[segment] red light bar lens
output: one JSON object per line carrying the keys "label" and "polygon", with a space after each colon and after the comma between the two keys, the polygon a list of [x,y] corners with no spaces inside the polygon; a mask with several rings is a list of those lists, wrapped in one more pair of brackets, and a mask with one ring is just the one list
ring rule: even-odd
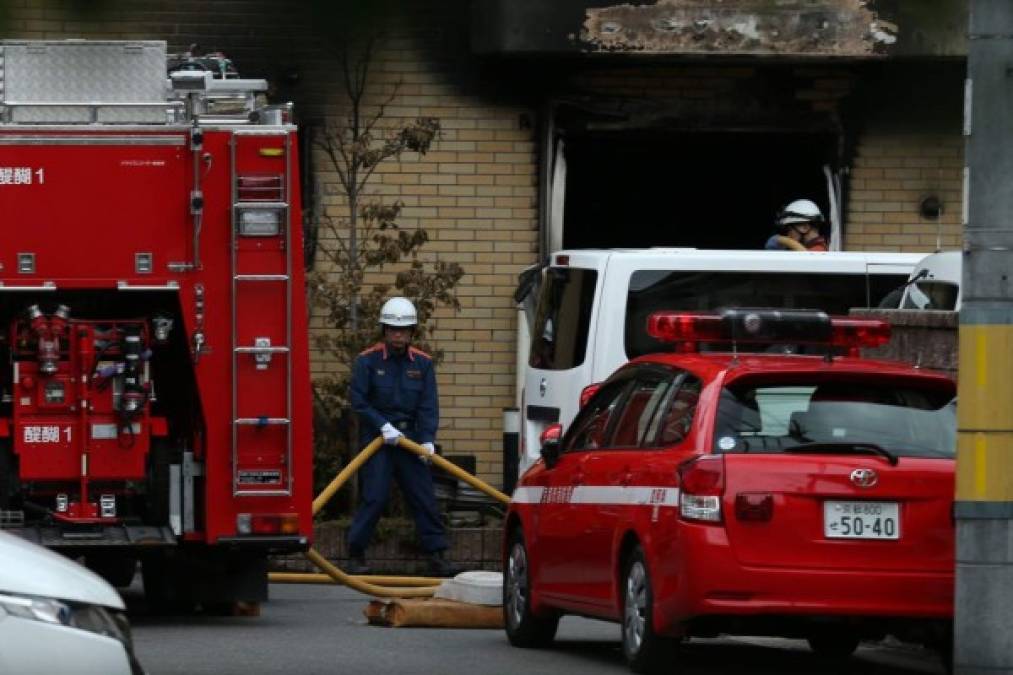
{"label": "red light bar lens", "polygon": [[720,341],[727,339],[724,335],[721,318],[716,315],[669,312],[658,312],[649,316],[647,323],[647,331],[648,335],[661,341],[674,343],[685,342]]}
{"label": "red light bar lens", "polygon": [[855,348],[873,348],[885,345],[890,341],[891,333],[891,327],[889,323],[879,320],[843,318],[832,318],[832,332],[831,341],[833,345]]}
{"label": "red light bar lens", "polygon": [[658,312],[649,316],[647,323],[647,334],[660,341],[684,345],[688,349],[693,349],[695,343],[771,343],[818,344],[845,348],[856,356],[858,348],[871,348],[883,346],[890,341],[890,324],[879,320],[855,319],[848,317],[829,317],[821,311],[807,310],[755,309],[729,309],[717,314],[670,312]]}

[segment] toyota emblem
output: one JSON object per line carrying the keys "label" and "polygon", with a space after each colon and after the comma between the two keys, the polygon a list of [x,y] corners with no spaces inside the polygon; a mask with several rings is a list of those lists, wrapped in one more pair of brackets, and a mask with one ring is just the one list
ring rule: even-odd
{"label": "toyota emblem", "polygon": [[867,488],[875,486],[878,481],[878,475],[875,470],[866,468],[861,468],[851,471],[850,478],[852,483],[859,487]]}
{"label": "toyota emblem", "polygon": [[541,397],[545,396],[547,392],[547,381],[545,378],[541,378],[539,385],[539,392]]}

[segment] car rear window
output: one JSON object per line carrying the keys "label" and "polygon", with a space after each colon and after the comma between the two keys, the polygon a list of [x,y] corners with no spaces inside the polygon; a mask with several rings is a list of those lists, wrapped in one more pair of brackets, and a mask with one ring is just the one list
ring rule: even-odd
{"label": "car rear window", "polygon": [[956,434],[955,400],[951,392],[900,385],[828,382],[800,382],[789,384],[733,385],[723,389],[718,407],[713,450],[720,453],[779,453],[806,444],[817,443],[840,444],[856,443],[875,444],[897,456],[953,458],[955,454]]}
{"label": "car rear window", "polygon": [[598,273],[590,269],[552,267],[547,270],[532,331],[532,340],[529,363],[530,367],[549,370],[565,370],[577,367],[584,362]]}
{"label": "car rear window", "polygon": [[632,274],[628,291],[625,324],[625,349],[629,358],[670,350],[669,346],[647,335],[646,326],[649,315],[659,310],[710,311],[728,307],[757,307],[819,309],[831,314],[847,314],[851,308],[874,307],[892,290],[906,282],[906,275],[886,274],[826,274],[767,272],[735,272],[639,270]]}

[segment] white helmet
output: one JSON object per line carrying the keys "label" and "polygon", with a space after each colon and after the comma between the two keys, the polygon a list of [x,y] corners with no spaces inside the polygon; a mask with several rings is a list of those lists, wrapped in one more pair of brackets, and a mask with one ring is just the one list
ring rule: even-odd
{"label": "white helmet", "polygon": [[416,309],[412,302],[406,298],[402,297],[392,297],[383,306],[381,310],[379,324],[396,327],[412,327],[416,326],[418,322]]}
{"label": "white helmet", "polygon": [[818,224],[824,222],[824,218],[819,208],[813,201],[806,199],[800,199],[791,202],[781,209],[777,217],[776,223],[778,227],[782,227],[798,223],[814,223]]}

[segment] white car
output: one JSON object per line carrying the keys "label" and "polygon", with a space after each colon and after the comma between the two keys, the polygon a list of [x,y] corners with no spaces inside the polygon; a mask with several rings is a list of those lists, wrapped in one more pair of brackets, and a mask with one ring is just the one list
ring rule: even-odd
{"label": "white car", "polygon": [[129,624],[122,599],[108,583],[82,566],[60,555],[7,533],[0,532],[0,673],[26,675],[65,672],[102,675],[136,675],[144,674],[133,653]]}

